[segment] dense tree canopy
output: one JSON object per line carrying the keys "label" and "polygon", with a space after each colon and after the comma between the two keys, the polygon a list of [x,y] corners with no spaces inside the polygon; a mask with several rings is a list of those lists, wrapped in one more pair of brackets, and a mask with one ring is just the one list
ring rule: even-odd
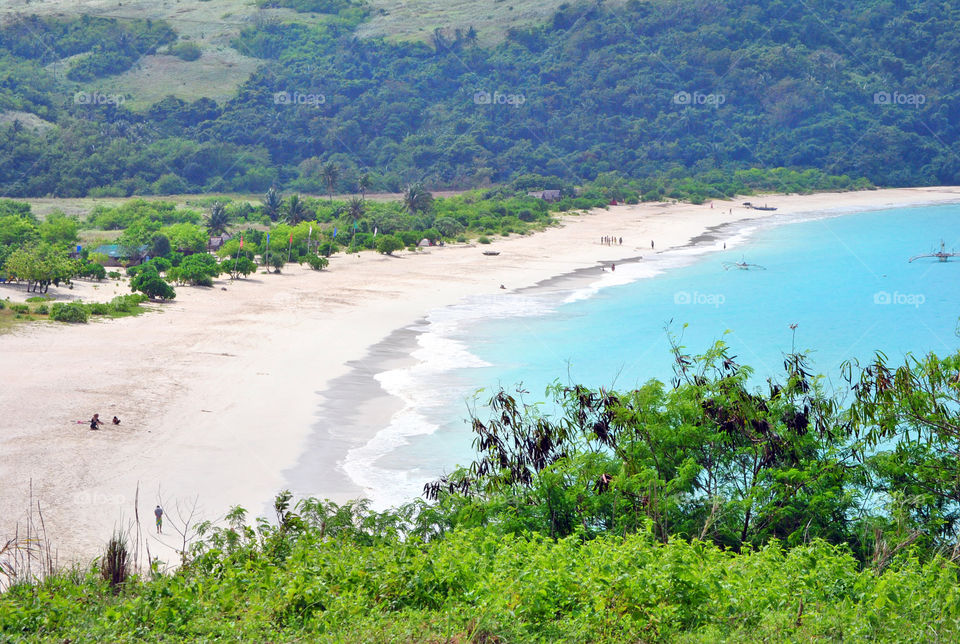
{"label": "dense tree canopy", "polygon": [[[63,82],[43,66],[49,59],[77,53],[107,24],[92,20],[43,21],[54,42],[68,43],[67,32],[84,43],[38,52],[26,27],[15,24],[0,31],[0,53],[9,63],[9,80],[0,92],[0,108],[32,112],[56,125],[42,130],[15,126],[0,141],[0,186],[6,194],[32,195],[133,194],[221,190],[266,191],[273,185],[306,192],[354,191],[365,175],[364,188],[399,191],[420,181],[429,187],[486,185],[532,172],[578,184],[615,170],[627,177],[650,178],[677,171],[684,175],[763,168],[817,169],[887,185],[957,183],[959,168],[956,70],[949,62],[960,55],[960,9],[949,3],[817,0],[803,3],[737,1],[733,2],[566,4],[544,25],[511,30],[502,44],[485,47],[462,32],[437,35],[430,44],[355,38],[364,12],[345,9],[318,24],[260,21],[245,28],[233,44],[242,53],[262,59],[263,67],[226,103],[168,98],[139,113],[122,104],[62,104]],[[163,43],[166,26],[127,24],[132,52],[146,52],[146,42]]]}

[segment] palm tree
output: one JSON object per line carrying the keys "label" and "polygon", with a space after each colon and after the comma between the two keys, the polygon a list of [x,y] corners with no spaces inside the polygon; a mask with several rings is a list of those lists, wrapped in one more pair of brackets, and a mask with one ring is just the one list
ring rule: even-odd
{"label": "palm tree", "polygon": [[348,204],[348,211],[353,223],[353,235],[355,236],[359,220],[363,217],[365,208],[365,203],[360,199],[356,197],[353,197]]}
{"label": "palm tree", "polygon": [[360,198],[353,197],[348,204],[348,212],[355,223],[357,221],[364,216],[365,204]]}
{"label": "palm tree", "polygon": [[282,198],[274,185],[268,191],[262,200],[262,203],[264,211],[272,221],[276,221],[279,217],[280,211],[282,204]]}
{"label": "palm tree", "polygon": [[358,184],[358,189],[361,195],[361,199],[365,202],[365,195],[366,191],[370,188],[370,183],[371,179],[369,173],[364,173],[359,177]]}
{"label": "palm tree", "polygon": [[289,197],[286,204],[286,219],[288,223],[294,226],[303,221],[308,220],[308,213],[306,207],[301,199],[299,195],[294,194]]}
{"label": "palm tree", "polygon": [[327,186],[329,198],[331,202],[334,190],[339,177],[339,168],[331,161],[324,165],[321,170],[321,178],[323,179]]}
{"label": "palm tree", "polygon": [[221,235],[225,232],[229,224],[229,216],[225,208],[224,204],[218,201],[213,204],[209,215],[206,221],[206,225],[210,234],[214,236]]}
{"label": "palm tree", "polygon": [[404,195],[403,200],[404,205],[410,214],[424,213],[428,211],[432,205],[433,201],[433,197],[431,193],[424,188],[423,184],[419,182],[408,187]]}

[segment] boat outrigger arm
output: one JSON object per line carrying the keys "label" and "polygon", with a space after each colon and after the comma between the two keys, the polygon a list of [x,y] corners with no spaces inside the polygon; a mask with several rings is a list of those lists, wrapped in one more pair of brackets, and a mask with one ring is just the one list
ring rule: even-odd
{"label": "boat outrigger arm", "polygon": [[746,270],[766,270],[766,268],[760,265],[748,263],[744,261],[738,262],[724,262],[723,266],[725,270],[735,269]]}
{"label": "boat outrigger arm", "polygon": [[941,262],[947,262],[952,257],[960,257],[960,253],[956,252],[945,252],[945,244],[943,240],[941,240],[940,251],[931,253],[918,255],[910,258],[908,263],[918,259],[927,258],[936,258]]}

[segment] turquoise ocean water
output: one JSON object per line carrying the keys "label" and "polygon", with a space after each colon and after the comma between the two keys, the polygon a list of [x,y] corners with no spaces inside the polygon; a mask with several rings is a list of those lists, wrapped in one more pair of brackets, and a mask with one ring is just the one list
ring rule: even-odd
{"label": "turquoise ocean water", "polygon": [[[665,328],[668,324],[692,353],[700,353],[721,337],[730,345],[739,362],[753,366],[758,383],[782,373],[783,355],[790,350],[796,323],[796,348],[810,351],[813,368],[837,381],[841,362],[852,359],[868,361],[877,349],[899,362],[906,353],[951,352],[960,347],[956,333],[960,306],[960,257],[944,264],[930,258],[908,263],[910,256],[935,250],[942,238],[949,249],[960,248],[960,205],[941,205],[808,218],[795,224],[776,220],[722,231],[717,239],[618,266],[615,273],[597,271],[597,281],[585,287],[544,289],[476,298],[432,313],[418,329],[415,366],[378,374],[382,386],[406,405],[370,443],[349,453],[343,469],[381,506],[403,502],[419,494],[424,482],[472,457],[470,428],[463,420],[475,392],[484,387],[483,401],[500,385],[511,388],[522,382],[530,400],[543,400],[544,387],[554,380],[628,389],[653,378],[670,381],[671,361]],[[744,260],[765,270],[725,270],[724,263]]]}

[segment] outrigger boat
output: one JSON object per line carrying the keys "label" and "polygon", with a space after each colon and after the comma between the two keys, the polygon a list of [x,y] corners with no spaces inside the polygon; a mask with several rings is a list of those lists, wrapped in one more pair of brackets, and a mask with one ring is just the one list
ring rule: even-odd
{"label": "outrigger boat", "polygon": [[936,258],[941,262],[947,262],[952,257],[960,257],[960,253],[956,252],[945,252],[945,244],[943,240],[941,240],[940,249],[938,252],[918,255],[910,258],[908,264],[918,259],[927,258]]}
{"label": "outrigger boat", "polygon": [[740,262],[724,262],[723,264],[724,270],[736,269],[743,270],[766,270],[766,268],[760,265],[744,262],[746,261],[741,260]]}
{"label": "outrigger boat", "polygon": [[763,206],[755,205],[751,202],[743,202],[742,206],[752,209],[763,211],[776,211],[777,209],[776,207],[772,207],[765,204]]}

